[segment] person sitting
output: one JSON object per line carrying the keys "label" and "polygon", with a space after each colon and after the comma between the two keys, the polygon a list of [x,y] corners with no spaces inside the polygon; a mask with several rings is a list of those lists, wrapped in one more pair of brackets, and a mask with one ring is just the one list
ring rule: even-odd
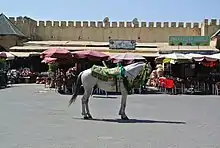
{"label": "person sitting", "polygon": [[148,86],[152,86],[156,87],[157,85],[157,71],[155,70],[154,69],[150,75],[149,79],[147,83]]}

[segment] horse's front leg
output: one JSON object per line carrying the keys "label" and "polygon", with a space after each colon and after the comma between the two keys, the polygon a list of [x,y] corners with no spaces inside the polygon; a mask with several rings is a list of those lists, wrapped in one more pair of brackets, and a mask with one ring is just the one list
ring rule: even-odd
{"label": "horse's front leg", "polygon": [[122,94],[121,102],[121,106],[119,111],[119,115],[120,115],[122,120],[129,120],[129,119],[126,114],[125,111],[127,99],[127,94],[128,94],[126,89],[124,88],[126,87],[121,87],[121,96]]}

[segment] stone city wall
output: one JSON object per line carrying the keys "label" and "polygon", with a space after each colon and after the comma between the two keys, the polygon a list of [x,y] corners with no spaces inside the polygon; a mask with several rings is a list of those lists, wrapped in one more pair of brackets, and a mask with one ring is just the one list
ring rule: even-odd
{"label": "stone city wall", "polygon": [[206,19],[202,22],[193,22],[195,23],[187,22],[142,22],[135,24],[131,22],[113,22],[105,23],[102,21],[94,22],[96,21],[82,21],[84,22],[78,21],[37,21],[27,17],[19,17],[15,18],[10,16],[9,18],[22,32],[33,40],[49,40],[66,41],[70,40],[75,41],[94,41],[105,42],[110,40],[108,39],[122,39],[135,40],[138,42],[151,42],[149,43],[158,42],[167,42],[169,36],[197,36],[206,35],[210,36],[217,31],[220,27],[219,23],[215,18],[210,21]]}

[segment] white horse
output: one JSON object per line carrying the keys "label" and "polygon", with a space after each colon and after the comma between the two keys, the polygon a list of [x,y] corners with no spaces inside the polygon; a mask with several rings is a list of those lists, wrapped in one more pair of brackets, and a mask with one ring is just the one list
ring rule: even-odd
{"label": "white horse", "polygon": [[[94,87],[95,86],[103,90],[111,92],[116,92],[116,86],[115,81],[105,81],[99,80],[99,79],[92,76],[92,73],[91,68],[81,72],[78,76],[76,84],[75,91],[70,101],[69,102],[69,106],[75,101],[79,92],[79,89],[82,84],[84,88],[84,94],[82,97],[82,114],[84,117],[84,119],[92,119],[92,117],[89,110],[89,104],[88,106],[89,101],[89,97],[91,96],[92,91]],[[131,81],[135,79],[143,69],[146,64],[144,63],[134,63],[124,67],[125,69],[125,76],[127,77],[128,81]],[[122,96],[121,100],[121,104],[119,112],[119,114],[123,120],[129,120],[125,112],[127,96],[128,94],[126,87],[123,82],[119,80],[118,90],[120,90]]]}

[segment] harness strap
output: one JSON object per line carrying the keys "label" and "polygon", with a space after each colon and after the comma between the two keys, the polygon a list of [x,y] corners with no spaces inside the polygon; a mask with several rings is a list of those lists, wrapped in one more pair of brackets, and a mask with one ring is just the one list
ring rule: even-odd
{"label": "harness strap", "polygon": [[118,83],[117,78],[115,78],[116,90],[117,93],[118,91]]}

